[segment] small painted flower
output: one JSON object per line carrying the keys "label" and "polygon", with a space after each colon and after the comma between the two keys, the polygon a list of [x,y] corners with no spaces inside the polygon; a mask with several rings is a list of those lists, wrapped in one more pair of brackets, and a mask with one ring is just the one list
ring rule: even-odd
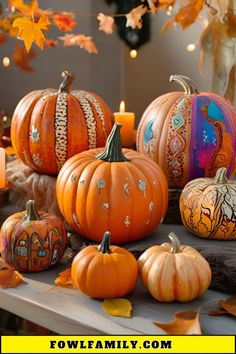
{"label": "small painted flower", "polygon": [[32,157],[33,161],[36,166],[39,166],[41,164],[41,160],[39,156],[39,154],[33,154]]}
{"label": "small painted flower", "polygon": [[30,139],[33,143],[37,143],[39,141],[40,137],[39,133],[37,128],[36,128],[33,124],[32,129],[30,132]]}

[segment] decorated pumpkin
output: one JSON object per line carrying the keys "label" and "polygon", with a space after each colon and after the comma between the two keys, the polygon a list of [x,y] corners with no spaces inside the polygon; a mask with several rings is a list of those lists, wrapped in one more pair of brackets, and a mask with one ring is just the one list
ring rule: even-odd
{"label": "decorated pumpkin", "polygon": [[219,167],[226,167],[228,172],[228,176],[232,175],[235,168],[236,146],[236,113],[232,105],[222,97],[213,93],[199,92],[191,80],[185,76],[177,75],[172,75],[169,81],[178,83],[184,88],[184,92],[175,92],[164,94],[153,101],[144,112],[137,130],[137,149],[141,152],[146,154],[159,164],[168,179],[169,186],[173,188],[182,188],[189,181],[195,178],[207,176],[208,177],[214,176]]}
{"label": "decorated pumpkin", "polygon": [[106,139],[111,130],[113,123],[113,117],[109,109],[103,100],[98,96],[92,93],[80,90],[69,90],[75,77],[65,70],[62,74],[64,79],[58,90],[50,89],[32,91],[19,102],[14,112],[12,120],[11,132],[12,144],[18,156],[23,162],[34,170],[47,174],[56,175],[67,159],[80,152],[92,148],[100,147],[105,145]]}
{"label": "decorated pumpkin", "polygon": [[236,181],[229,181],[226,176],[227,170],[223,167],[217,171],[215,178],[198,178],[191,181],[186,185],[181,194],[180,199],[180,212],[183,223],[188,230],[201,237],[205,238],[227,240],[231,240],[236,239]]}
{"label": "decorated pumpkin", "polygon": [[116,246],[110,246],[110,233],[105,231],[103,239],[100,245],[90,245],[80,251],[75,257],[72,263],[71,272],[71,276],[74,286],[80,289],[82,292],[91,297],[98,298],[115,298],[124,296],[131,292],[135,286],[138,276],[138,265],[136,259],[130,252],[123,248]]}
{"label": "decorated pumpkin", "polygon": [[171,243],[164,243],[160,245],[156,245],[149,248],[140,256],[138,260],[141,278],[144,286],[155,299],[161,302],[179,301],[184,302],[190,301],[200,296],[206,291],[210,284],[211,280],[211,270],[208,263],[195,248],[185,245],[181,245],[177,236],[172,231],[169,235]]}
{"label": "decorated pumpkin", "polygon": [[56,191],[59,208],[65,219],[73,230],[90,239],[101,242],[104,232],[109,229],[112,243],[119,243],[128,242],[142,238],[152,233],[162,221],[167,211],[168,195],[168,190],[166,178],[158,165],[146,156],[136,151],[129,149],[121,149],[120,131],[121,125],[115,124],[108,138],[105,149],[93,149],[74,156],[65,163],[58,176],[56,186]]}
{"label": "decorated pumpkin", "polygon": [[35,272],[47,269],[61,259],[67,246],[67,236],[63,222],[57,217],[41,211],[37,211],[34,200],[29,200],[26,204],[26,211],[20,212],[12,215],[6,219],[1,228],[0,235],[0,251],[3,259],[18,270],[24,272]]}

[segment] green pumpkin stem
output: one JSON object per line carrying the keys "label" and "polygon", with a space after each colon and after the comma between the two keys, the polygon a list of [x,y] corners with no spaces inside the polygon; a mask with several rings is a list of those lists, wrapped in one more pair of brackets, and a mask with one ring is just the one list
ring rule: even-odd
{"label": "green pumpkin stem", "polygon": [[63,80],[59,87],[59,93],[69,93],[70,91],[70,89],[75,78],[73,74],[67,71],[63,71],[61,75],[62,75],[63,79]]}
{"label": "green pumpkin stem", "polygon": [[40,219],[40,215],[39,215],[37,210],[35,201],[33,200],[28,200],[26,204],[26,214],[24,218],[25,221],[33,221],[38,220]]}
{"label": "green pumpkin stem", "polygon": [[120,162],[131,161],[125,157],[122,152],[122,147],[121,143],[120,130],[122,126],[121,124],[117,123],[116,122],[113,126],[112,130],[109,135],[107,139],[104,151],[96,156],[97,159],[106,161],[111,162]]}
{"label": "green pumpkin stem", "polygon": [[109,247],[110,245],[110,237],[111,233],[107,231],[104,234],[102,241],[98,249],[99,251],[100,252],[104,254],[105,253],[112,253],[112,252]]}
{"label": "green pumpkin stem", "polygon": [[181,251],[181,245],[179,240],[177,236],[174,232],[170,232],[170,234],[168,236],[171,242],[171,248],[170,252],[173,253],[180,253]]}
{"label": "green pumpkin stem", "polygon": [[215,183],[220,184],[228,183],[228,180],[226,176],[227,172],[227,168],[223,167],[222,167],[218,169],[215,176]]}
{"label": "green pumpkin stem", "polygon": [[185,94],[197,94],[199,93],[197,89],[195,84],[193,83],[191,79],[185,76],[181,75],[177,75],[173,74],[172,76],[171,74],[169,81],[172,82],[176,82],[182,86],[185,91]]}

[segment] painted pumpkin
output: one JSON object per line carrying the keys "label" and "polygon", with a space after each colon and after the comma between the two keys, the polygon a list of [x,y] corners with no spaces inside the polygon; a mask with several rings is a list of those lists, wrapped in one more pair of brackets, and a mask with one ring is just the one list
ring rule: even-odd
{"label": "painted pumpkin", "polygon": [[12,144],[19,158],[27,165],[38,172],[47,174],[56,175],[67,159],[80,152],[92,148],[105,146],[106,139],[111,130],[113,123],[113,117],[109,109],[103,100],[95,94],[80,90],[69,91],[75,77],[65,70],[62,74],[64,79],[58,90],[50,89],[32,91],[19,102],[14,112],[12,120],[11,132]]}
{"label": "painted pumpkin", "polygon": [[179,301],[184,302],[190,301],[202,295],[210,285],[211,279],[211,270],[208,263],[197,250],[187,245],[181,245],[177,236],[172,232],[168,235],[172,243],[164,243],[160,245],[156,245],[149,248],[140,256],[138,260],[141,278],[144,286],[155,299],[161,302]]}
{"label": "painted pumpkin", "polygon": [[63,222],[59,218],[41,211],[38,212],[35,205],[35,201],[29,200],[26,205],[26,211],[20,212],[12,215],[6,219],[1,228],[0,235],[0,249],[3,259],[18,270],[24,272],[35,272],[47,269],[61,259],[67,246],[67,236]]}
{"label": "painted pumpkin", "polygon": [[136,284],[138,276],[138,265],[136,259],[130,252],[123,248],[116,246],[109,246],[110,238],[110,233],[105,231],[101,245],[90,245],[80,251],[75,257],[72,263],[71,272],[71,276],[74,286],[80,289],[82,292],[91,297],[98,298],[112,298],[123,297],[132,291]]}
{"label": "painted pumpkin", "polygon": [[153,101],[144,112],[137,130],[137,149],[146,154],[159,164],[167,177],[169,186],[173,188],[182,188],[188,181],[198,177],[213,177],[219,167],[227,167],[229,176],[233,174],[235,168],[236,146],[236,113],[232,105],[222,97],[214,93],[198,92],[194,84],[189,78],[179,75],[172,75],[170,81],[176,82],[183,86],[185,92],[175,92],[164,94]]}
{"label": "painted pumpkin", "polygon": [[136,151],[129,149],[121,149],[120,132],[121,125],[115,124],[108,138],[105,149],[93,149],[76,155],[67,161],[62,168],[57,178],[56,189],[58,204],[62,214],[73,230],[90,239],[101,242],[104,232],[109,229],[111,233],[112,243],[119,243],[128,242],[142,238],[153,232],[162,221],[167,211],[168,195],[168,188],[166,178],[158,165],[146,156]]}
{"label": "painted pumpkin", "polygon": [[215,178],[199,178],[189,182],[182,191],[180,198],[180,210],[182,221],[187,229],[200,237],[213,239],[230,240],[236,239],[236,212],[235,208],[236,204],[236,181],[228,181],[226,175],[227,169],[223,167],[217,171]]}

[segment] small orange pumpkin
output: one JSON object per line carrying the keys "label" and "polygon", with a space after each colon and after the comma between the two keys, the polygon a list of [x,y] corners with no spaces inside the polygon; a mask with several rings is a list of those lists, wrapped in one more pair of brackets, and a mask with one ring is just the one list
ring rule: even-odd
{"label": "small orange pumpkin", "polygon": [[24,272],[37,272],[48,268],[62,258],[62,257],[67,245],[67,236],[64,224],[59,218],[41,211],[38,212],[36,208],[35,201],[29,200],[26,205],[26,211],[14,214],[7,218],[1,227],[0,236],[0,249],[3,259],[18,270]]}
{"label": "small orange pumpkin", "polygon": [[176,188],[183,188],[186,183],[194,178],[207,176],[208,177],[214,176],[218,168],[222,167],[226,167],[228,171],[228,176],[233,175],[236,165],[235,163],[236,159],[236,112],[233,106],[223,97],[217,94],[209,92],[199,92],[193,82],[187,77],[180,75],[171,75],[170,81],[177,82],[184,88],[185,92],[172,92],[162,95],[154,100],[146,109],[140,121],[137,132],[137,150],[146,154],[160,165],[168,180],[169,187]]}
{"label": "small orange pumpkin", "polygon": [[120,132],[121,125],[115,124],[108,138],[105,149],[93,149],[74,156],[65,163],[58,176],[56,186],[57,199],[60,210],[69,225],[78,233],[90,239],[100,242],[106,229],[111,232],[111,243],[121,243],[128,242],[142,238],[153,232],[162,221],[166,213],[168,201],[168,188],[166,178],[158,165],[150,159],[139,152],[129,149],[121,149]]}
{"label": "small orange pumpkin", "polygon": [[38,172],[52,175],[56,175],[67,159],[80,152],[91,148],[102,147],[105,145],[106,139],[111,130],[113,123],[113,117],[107,105],[100,97],[93,93],[80,90],[69,90],[75,77],[70,73],[65,70],[62,74],[64,79],[58,90],[52,89],[39,90],[33,91],[21,99],[14,111],[11,127],[11,137],[13,146],[19,158],[27,165]]}
{"label": "small orange pumpkin", "polygon": [[130,252],[123,248],[116,246],[109,246],[110,238],[110,232],[105,232],[101,245],[90,245],[80,251],[75,257],[72,263],[71,272],[71,277],[74,285],[88,296],[96,298],[115,298],[124,296],[132,291],[136,284],[138,273],[138,265],[136,259]]}
{"label": "small orange pumpkin", "polygon": [[211,239],[231,240],[236,239],[236,214],[235,210],[236,200],[236,180],[229,181],[226,176],[227,169],[223,167],[217,171],[215,178],[198,178],[191,181],[184,187],[180,197],[180,210],[182,221],[186,228],[198,236]]}
{"label": "small orange pumpkin", "polygon": [[141,277],[143,284],[154,298],[161,302],[169,302],[177,300],[183,302],[190,301],[198,297],[204,293],[209,286],[211,281],[211,270],[208,263],[195,248],[185,245],[181,246],[178,237],[172,232],[168,235],[172,243],[164,243],[159,246],[157,245],[149,248],[140,256],[138,260]]}

